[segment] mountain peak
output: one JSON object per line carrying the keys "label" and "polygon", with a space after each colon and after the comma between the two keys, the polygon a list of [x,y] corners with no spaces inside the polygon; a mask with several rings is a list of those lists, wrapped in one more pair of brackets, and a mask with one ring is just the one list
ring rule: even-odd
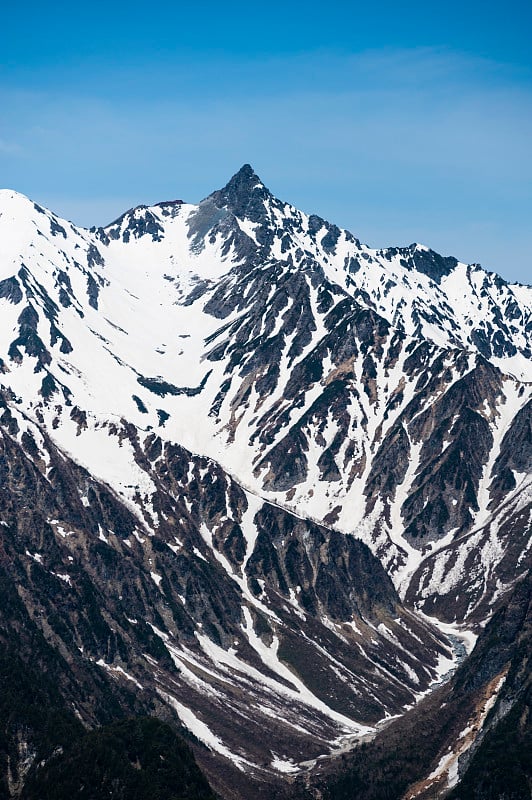
{"label": "mountain peak", "polygon": [[218,208],[226,208],[240,218],[247,218],[254,222],[260,222],[264,217],[265,209],[264,205],[266,200],[270,199],[272,195],[249,164],[244,164],[240,169],[229,181],[224,188],[216,191],[208,197]]}
{"label": "mountain peak", "polygon": [[35,210],[42,211],[41,207],[37,205],[25,195],[12,189],[0,189],[0,208],[2,212],[9,211],[13,213],[33,213]]}
{"label": "mountain peak", "polygon": [[263,182],[261,180],[255,172],[253,168],[250,164],[246,163],[232,177],[225,188],[226,190],[232,187],[245,188],[252,189]]}

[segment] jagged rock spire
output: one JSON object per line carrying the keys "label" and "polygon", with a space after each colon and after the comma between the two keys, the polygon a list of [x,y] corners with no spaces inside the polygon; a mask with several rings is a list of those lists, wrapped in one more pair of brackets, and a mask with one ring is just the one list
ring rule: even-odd
{"label": "jagged rock spire", "polygon": [[246,218],[259,223],[264,217],[264,202],[272,196],[250,164],[244,164],[241,168],[229,181],[224,188],[216,191],[208,197],[218,208],[226,208],[241,218]]}

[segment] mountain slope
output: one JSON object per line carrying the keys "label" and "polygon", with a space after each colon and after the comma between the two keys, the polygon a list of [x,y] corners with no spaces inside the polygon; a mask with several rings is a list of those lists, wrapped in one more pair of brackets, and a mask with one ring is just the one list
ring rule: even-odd
{"label": "mountain slope", "polygon": [[[363,543],[296,517],[245,492],[212,461],[194,455],[151,434],[141,443],[136,429],[124,423],[112,433],[133,463],[139,463],[154,487],[146,517],[158,513],[158,527],[143,522],[115,494],[57,448],[43,430],[30,420],[6,397],[0,421],[0,506],[5,581],[25,617],[19,625],[46,639],[51,659],[60,658],[57,682],[59,693],[86,727],[108,720],[98,710],[100,681],[105,682],[111,720],[126,713],[158,713],[163,719],[182,720],[201,742],[245,772],[266,776],[298,767],[294,762],[318,755],[341,742],[368,732],[380,719],[412,703],[453,662],[449,642],[436,629],[404,608],[383,568]],[[273,717],[278,721],[267,740],[262,736]],[[132,697],[124,707],[120,694],[125,690]],[[15,625],[8,607],[6,625]]]}

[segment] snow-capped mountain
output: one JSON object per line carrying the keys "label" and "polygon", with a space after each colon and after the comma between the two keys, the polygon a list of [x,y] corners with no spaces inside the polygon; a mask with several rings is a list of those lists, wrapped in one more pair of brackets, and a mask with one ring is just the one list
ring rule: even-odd
{"label": "snow-capped mountain", "polygon": [[[0,377],[4,411],[0,420],[7,473],[1,511],[6,540],[21,538],[12,556],[19,577],[26,574],[32,606],[45,608],[44,634],[79,664],[96,664],[116,680],[130,682],[180,718],[214,753],[230,759],[242,772],[285,773],[409,706],[451,667],[462,648],[445,637],[486,621],[500,598],[530,566],[532,495],[532,287],[508,284],[494,273],[441,256],[421,245],[374,251],[332,224],[275,199],[247,164],[226,185],[195,206],[177,200],[130,210],[106,228],[82,230],[12,191],[0,192]],[[117,643],[110,650],[78,616],[86,580]],[[60,614],[57,599],[43,598],[43,577],[68,597]],[[262,732],[273,718],[272,737],[265,742]]]}

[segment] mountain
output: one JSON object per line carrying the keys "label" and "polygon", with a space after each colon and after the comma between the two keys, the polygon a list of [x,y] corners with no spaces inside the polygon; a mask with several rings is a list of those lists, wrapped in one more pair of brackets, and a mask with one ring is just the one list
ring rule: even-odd
{"label": "mountain", "polygon": [[[508,283],[477,266],[442,257],[422,245],[374,251],[340,228],[276,199],[247,164],[223,187],[195,206],[176,200],[131,209],[106,228],[81,229],[12,191],[0,192],[0,514],[5,584],[21,604],[19,627],[5,620],[11,643],[31,628],[59,659],[59,693],[85,728],[116,724],[124,718],[152,715],[193,732],[196,758],[223,797],[249,797],[307,769],[310,761],[373,734],[385,721],[414,705],[466,656],[480,632],[530,566],[532,499],[532,288]],[[101,679],[115,687],[109,715],[77,697],[76,684],[98,698],[94,682]]]}

